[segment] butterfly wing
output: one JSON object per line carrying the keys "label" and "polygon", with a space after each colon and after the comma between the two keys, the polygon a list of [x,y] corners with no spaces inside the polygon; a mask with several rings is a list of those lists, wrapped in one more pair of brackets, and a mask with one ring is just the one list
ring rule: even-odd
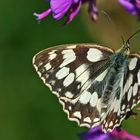
{"label": "butterfly wing", "polygon": [[106,131],[110,131],[114,129],[115,127],[120,126],[120,124],[122,121],[127,115],[127,113],[131,112],[134,107],[140,102],[140,55],[135,53],[136,54],[130,54],[128,60],[127,73],[124,73],[123,79],[122,80],[122,84],[121,97],[119,100],[115,99],[114,100],[112,104],[111,110],[108,114],[104,120],[103,125],[103,130]]}
{"label": "butterfly wing", "polygon": [[95,85],[94,80],[99,82],[103,80],[103,78],[106,74],[107,65],[111,55],[115,52],[109,48],[103,47],[98,45],[86,44],[79,44],[77,45],[65,45],[52,48],[42,51],[33,57],[33,64],[37,72],[46,85],[52,90],[52,92],[58,96],[60,101],[63,105],[64,111],[68,113],[69,119],[77,121],[80,125],[93,126],[93,127],[100,123],[101,114],[99,114],[100,106],[100,96],[98,92],[93,90]]}
{"label": "butterfly wing", "polygon": [[[82,44],[84,45],[67,45],[52,48],[42,51],[36,55],[33,59],[33,64],[37,71],[37,72],[46,85],[50,87],[52,91],[61,97],[73,98],[77,97],[81,88],[86,88],[87,85],[83,85],[91,78],[96,77],[102,72],[106,69],[104,66],[107,62],[109,58],[109,57],[113,52],[113,50],[99,46],[95,45],[86,45]],[[71,92],[71,96],[73,97],[68,96],[66,93],[67,91]],[[101,71],[98,70],[101,69]]]}
{"label": "butterfly wing", "polygon": [[132,53],[134,54],[130,54],[129,59],[128,71],[127,74],[126,79],[124,85],[124,97],[122,101],[121,108],[122,106],[121,110],[122,114],[131,110],[140,102],[140,55],[135,53],[136,54]]}

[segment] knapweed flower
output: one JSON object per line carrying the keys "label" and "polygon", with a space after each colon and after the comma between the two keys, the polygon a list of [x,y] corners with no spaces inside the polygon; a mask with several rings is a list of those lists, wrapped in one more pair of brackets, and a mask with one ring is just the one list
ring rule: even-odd
{"label": "knapweed flower", "polygon": [[92,128],[88,131],[89,132],[83,133],[80,135],[80,139],[83,140],[140,140],[140,138],[130,134],[128,134],[128,132],[124,130],[118,129],[120,130],[114,129],[112,132],[108,133],[110,132],[106,133],[102,132],[101,126],[97,126],[99,127]]}
{"label": "knapweed flower", "polygon": [[140,19],[140,0],[119,0],[119,3],[131,14],[135,16],[138,16]]}
{"label": "knapweed flower", "polygon": [[36,17],[37,15],[37,20],[42,20],[46,17],[51,13],[52,13],[53,17],[55,20],[59,20],[65,16],[67,16],[66,24],[70,23],[73,19],[78,13],[80,11],[81,5],[85,3],[89,3],[89,7],[88,10],[89,14],[94,21],[97,20],[98,14],[98,9],[96,7],[96,0],[51,0],[47,1],[50,3],[50,8],[43,12],[39,14],[35,13],[34,14]]}

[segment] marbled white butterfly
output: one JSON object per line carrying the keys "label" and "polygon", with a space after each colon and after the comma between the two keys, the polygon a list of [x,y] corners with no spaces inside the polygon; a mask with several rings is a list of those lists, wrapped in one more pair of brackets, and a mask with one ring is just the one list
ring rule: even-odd
{"label": "marbled white butterfly", "polygon": [[129,53],[129,39],[124,44],[122,48],[115,52],[111,49],[106,47],[92,44],[61,45],[53,48],[49,48],[42,51],[35,55],[33,59],[33,64],[37,72],[45,84],[49,87],[52,92],[58,96],[60,103],[62,103],[64,110],[68,114],[68,118],[71,120],[77,121],[80,126],[94,127],[100,124],[103,128],[103,132],[112,131],[116,127],[120,125],[121,122],[127,115],[140,101],[140,54],[136,53]]}

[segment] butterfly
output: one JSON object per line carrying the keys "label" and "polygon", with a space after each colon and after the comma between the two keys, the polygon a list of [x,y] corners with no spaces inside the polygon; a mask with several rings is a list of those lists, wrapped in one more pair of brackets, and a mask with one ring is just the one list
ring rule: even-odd
{"label": "butterfly", "polygon": [[107,47],[94,44],[82,44],[62,45],[55,47],[49,48],[42,51],[35,55],[33,59],[33,64],[39,76],[43,81],[45,85],[49,87],[52,92],[58,97],[60,102],[63,106],[63,110],[68,114],[68,118],[77,122],[81,126],[91,127],[95,127],[98,125],[102,125],[103,132],[110,132],[116,127],[120,126],[121,122],[127,115],[140,101],[140,54],[136,53],[130,53],[130,44],[128,39],[119,50],[115,51],[112,49]]}

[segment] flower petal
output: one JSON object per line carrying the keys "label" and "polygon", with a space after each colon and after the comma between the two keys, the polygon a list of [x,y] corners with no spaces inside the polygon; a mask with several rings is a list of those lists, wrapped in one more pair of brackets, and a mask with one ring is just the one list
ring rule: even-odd
{"label": "flower petal", "polygon": [[50,9],[47,10],[39,14],[35,13],[32,14],[35,15],[37,18],[37,20],[42,20],[50,14],[52,10]]}
{"label": "flower petal", "polygon": [[130,2],[131,1],[125,0],[119,0],[119,2],[127,11],[133,15],[136,15],[137,13],[135,5]]}
{"label": "flower petal", "polygon": [[86,133],[82,133],[80,136],[81,140],[110,140],[110,139],[109,135],[102,132],[101,126],[97,126],[97,127],[89,129],[90,130]]}
{"label": "flower petal", "polygon": [[69,9],[71,6],[73,2],[73,0],[51,0],[50,3],[51,8],[53,13],[53,17],[57,20],[61,19],[66,13]]}
{"label": "flower petal", "polygon": [[140,138],[130,134],[128,134],[128,132],[124,130],[115,129],[111,132],[105,133],[102,132],[101,126],[97,126],[99,127],[92,128],[86,133],[82,133],[80,136],[81,140],[127,140],[125,139],[130,140],[140,140]]}
{"label": "flower petal", "polygon": [[136,5],[140,10],[140,0],[136,0]]}
{"label": "flower petal", "polygon": [[66,22],[66,24],[69,24],[74,18],[78,13],[80,11],[81,5],[82,4],[80,0],[79,3],[73,5],[72,7],[73,8],[69,10],[71,10],[70,14],[67,19]]}
{"label": "flower petal", "polygon": [[140,140],[140,138],[135,136],[131,134],[128,134],[128,132],[124,130],[122,130],[119,132],[116,130],[114,130],[111,134],[112,136],[117,138],[117,137],[121,139],[122,140],[126,139],[131,140]]}
{"label": "flower petal", "polygon": [[90,0],[89,2],[89,6],[88,10],[89,14],[90,15],[92,20],[95,21],[98,19],[98,10],[96,6],[96,0]]}

